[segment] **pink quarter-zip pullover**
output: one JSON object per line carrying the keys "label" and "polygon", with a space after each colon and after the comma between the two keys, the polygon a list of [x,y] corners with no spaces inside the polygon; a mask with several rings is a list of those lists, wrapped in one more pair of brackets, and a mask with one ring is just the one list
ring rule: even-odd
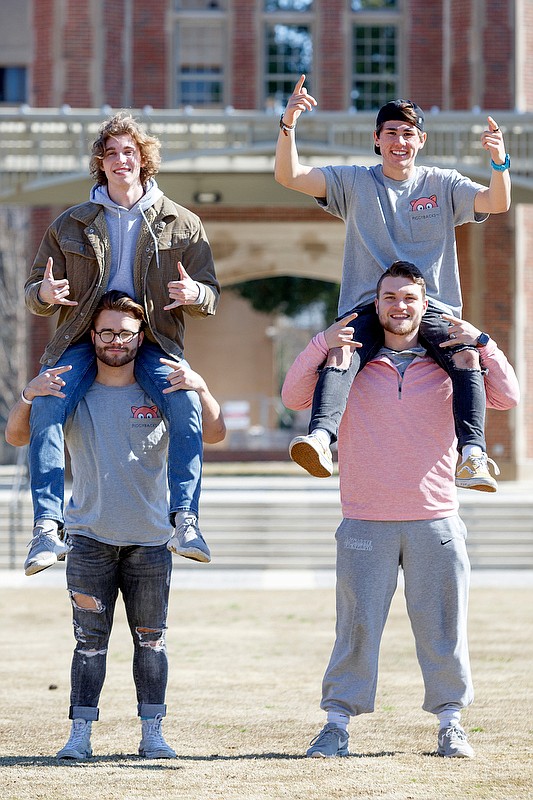
{"label": "pink quarter-zip pullover", "polygon": [[[447,517],[457,513],[458,505],[455,477],[457,454],[452,407],[452,384],[447,374],[429,356],[415,357],[402,376],[386,355],[370,361],[354,380],[339,430],[338,451],[342,513],[345,518],[380,521],[434,519]],[[328,350],[323,332],[315,336],[289,369],[282,390],[282,399],[287,409],[300,410],[311,407],[318,369],[326,358]],[[513,369],[493,340],[479,350],[483,366],[486,370],[485,381],[488,407],[504,410],[514,407],[519,402],[519,385]]]}

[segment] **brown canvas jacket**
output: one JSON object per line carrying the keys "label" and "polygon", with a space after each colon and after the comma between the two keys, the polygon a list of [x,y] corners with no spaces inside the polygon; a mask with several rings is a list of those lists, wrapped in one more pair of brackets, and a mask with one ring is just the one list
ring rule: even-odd
{"label": "brown canvas jacket", "polygon": [[[197,215],[162,196],[145,213],[157,241],[159,267],[156,260],[155,243],[144,221],[139,234],[133,267],[136,298],[144,307],[148,323],[146,334],[170,356],[181,356],[184,344],[184,312],[192,316],[207,316],[215,313],[220,293],[210,246],[201,221]],[[49,317],[59,311],[57,328],[41,359],[42,364],[53,366],[69,346],[77,341],[89,330],[93,313],[107,288],[111,265],[110,242],[103,207],[89,201],[68,209],[51,224],[43,238],[25,286],[26,307],[33,313]],[[165,312],[162,307],[170,303],[167,285],[170,280],[179,280],[178,260],[192,279],[204,285],[206,294],[201,305],[186,305]],[[67,278],[70,286],[69,299],[78,301],[78,306],[47,305],[39,300],[38,293],[49,256],[53,258],[53,279]]]}

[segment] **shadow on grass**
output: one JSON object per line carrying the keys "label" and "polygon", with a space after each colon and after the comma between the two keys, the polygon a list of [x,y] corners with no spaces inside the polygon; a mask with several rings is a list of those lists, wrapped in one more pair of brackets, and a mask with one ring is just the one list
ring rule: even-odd
{"label": "shadow on grass", "polygon": [[[180,762],[199,762],[265,760],[283,760],[290,761],[299,760],[308,761],[306,754],[269,753],[250,753],[246,754],[224,755],[217,754],[194,756],[179,755],[174,759],[146,759],[134,754],[124,754],[96,756],[83,761],[69,760],[58,761],[54,756],[8,756],[0,757],[0,768],[16,766],[35,767],[83,767],[101,764],[114,764],[118,767],[137,768],[151,770],[158,769],[179,768]],[[384,751],[375,753],[351,753],[347,756],[339,757],[341,761],[351,758],[375,758],[392,757],[400,754],[395,751]],[[436,753],[427,753],[423,755],[436,755]]]}

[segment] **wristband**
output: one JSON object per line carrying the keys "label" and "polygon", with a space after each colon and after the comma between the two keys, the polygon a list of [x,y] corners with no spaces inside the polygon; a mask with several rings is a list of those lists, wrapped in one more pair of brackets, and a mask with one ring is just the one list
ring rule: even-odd
{"label": "wristband", "polygon": [[293,125],[288,125],[284,122],[283,117],[283,113],[280,118],[279,126],[285,136],[289,136],[288,131],[293,130],[295,129],[296,123],[293,123]]}
{"label": "wristband", "polygon": [[505,157],[505,160],[503,164],[496,164],[491,158],[491,166],[494,170],[502,172],[507,170],[510,169],[510,157],[508,153],[507,153]]}
{"label": "wristband", "polygon": [[24,389],[23,389],[20,396],[22,401],[27,405],[29,405],[31,406],[33,401],[32,400],[28,400],[24,395]]}

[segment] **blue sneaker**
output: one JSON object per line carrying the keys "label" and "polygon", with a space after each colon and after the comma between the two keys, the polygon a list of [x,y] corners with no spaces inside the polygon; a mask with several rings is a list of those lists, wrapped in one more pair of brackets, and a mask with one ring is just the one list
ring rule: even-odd
{"label": "blue sneaker", "polygon": [[39,572],[53,565],[58,561],[63,561],[70,548],[66,543],[62,541],[58,533],[58,527],[56,521],[40,520],[36,524],[33,530],[33,538],[29,544],[30,548],[28,555],[24,563],[24,568],[26,576],[30,576]]}
{"label": "blue sneaker", "polygon": [[447,757],[470,758],[475,758],[475,753],[468,741],[467,736],[463,728],[460,725],[456,724],[447,728],[443,728],[439,731],[438,738],[438,748],[437,752],[439,756]]}
{"label": "blue sneaker", "polygon": [[205,563],[209,563],[211,560],[210,550],[199,529],[197,519],[195,515],[189,511],[178,512],[175,515],[175,533],[170,539],[167,544],[167,549],[176,554],[181,556]]}
{"label": "blue sneaker", "polygon": [[56,755],[57,760],[65,760],[80,761],[88,759],[92,756],[92,751],[90,739],[92,725],[92,721],[79,718],[72,721],[71,731],[69,739],[67,743]]}
{"label": "blue sneaker", "polygon": [[306,754],[307,757],[325,757],[348,756],[349,754],[348,747],[349,733],[332,723],[327,723],[316,737],[310,742],[310,746]]}
{"label": "blue sneaker", "polygon": [[148,759],[171,758],[176,758],[176,753],[166,742],[162,733],[162,715],[158,714],[154,718],[142,720],[142,738],[139,747],[139,755]]}

